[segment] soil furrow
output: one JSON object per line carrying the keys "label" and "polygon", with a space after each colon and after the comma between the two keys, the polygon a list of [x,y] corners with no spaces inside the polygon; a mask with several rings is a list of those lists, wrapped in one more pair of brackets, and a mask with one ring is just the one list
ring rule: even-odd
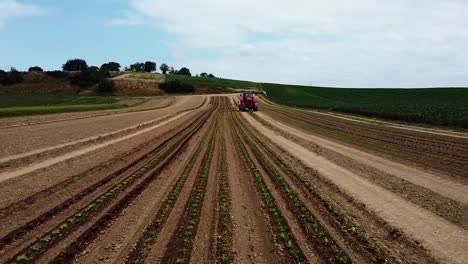
{"label": "soil furrow", "polygon": [[265,171],[251,158],[253,154],[246,146],[246,144],[239,134],[239,130],[233,125],[233,130],[236,135],[238,145],[249,170],[256,180],[256,186],[261,193],[264,201],[268,208],[270,215],[269,219],[273,228],[276,240],[281,244],[280,249],[285,256],[290,258],[288,262],[296,262],[301,263],[305,261],[317,262],[321,263],[322,261],[315,256],[319,255],[310,250],[307,246],[306,239],[304,238],[302,233],[298,230],[297,223],[292,216],[292,214],[282,200],[278,201],[278,197],[270,182],[264,177]]}
{"label": "soil furrow", "polygon": [[425,172],[391,161],[354,149],[313,136],[304,133],[275,121],[268,117],[260,114],[253,116],[261,123],[265,125],[294,142],[303,146],[311,151],[316,153],[339,165],[344,167],[382,187],[392,192],[402,195],[412,202],[464,228],[468,225],[464,219],[467,215],[466,206],[463,201],[467,197],[464,195],[466,187],[456,182],[450,181],[430,173]]}
{"label": "soil furrow", "polygon": [[[251,117],[244,115],[250,125],[255,126],[267,137],[279,144],[296,158],[305,164],[306,166],[316,168],[318,172],[328,180],[336,184],[341,189],[346,192],[352,197],[368,206],[371,211],[384,220],[397,227],[405,233],[426,247],[433,251],[433,253],[439,260],[450,261],[455,263],[460,262],[462,253],[461,249],[466,244],[465,240],[461,238],[459,234],[465,234],[464,230],[429,212],[413,205],[402,198],[389,192],[382,188],[373,184],[353,173],[322,158],[300,146],[277,135],[274,132],[262,127]],[[434,234],[433,230],[440,230]],[[382,210],[382,206],[385,206],[385,210]],[[421,221],[415,219],[425,219]]]}
{"label": "soil furrow", "polygon": [[[320,123],[323,118],[319,120],[312,116],[303,117],[303,113],[292,111],[282,111],[273,110],[273,112],[266,111],[265,113],[271,116],[278,118],[284,122],[293,124],[299,128],[304,129],[308,132],[350,144],[352,145],[370,149],[379,153],[384,153],[400,160],[402,156],[414,163],[440,171],[449,172],[455,177],[459,177],[466,176],[468,151],[468,141],[459,138],[455,144],[450,137],[445,140],[435,141],[433,135],[429,138],[420,138],[413,136],[412,137],[420,140],[410,140],[406,138],[404,133],[398,133],[393,140],[388,140],[384,138],[390,129],[380,129],[368,131],[356,131],[355,126],[345,125],[341,122],[339,127],[333,129],[326,125]],[[294,119],[297,122],[289,122]]]}
{"label": "soil furrow", "polygon": [[[61,214],[66,217],[62,212],[66,210],[68,211],[72,207],[76,209],[84,202],[88,202],[98,196],[107,188],[118,182],[125,172],[131,168],[131,167],[138,162],[133,162],[129,165],[108,176],[94,184],[83,190],[73,190],[69,193],[71,194],[76,192],[76,195],[64,201],[56,206],[45,211],[41,214],[37,215],[38,207],[35,207],[33,212],[28,213],[26,217],[30,217],[35,215],[37,216],[28,222],[24,222],[21,226],[15,228],[8,233],[3,235],[1,241],[2,252],[4,246],[19,238],[24,239],[26,234],[29,234],[33,228],[36,228],[48,220],[60,221],[61,218],[57,217]],[[139,161],[144,161],[146,159],[153,153],[153,155],[162,150],[164,146],[168,144],[172,140],[178,137],[178,132],[165,140],[148,155],[144,155]],[[56,188],[52,187],[51,189],[47,189],[41,194],[46,196],[39,200],[35,200],[39,197],[31,197],[34,199],[28,199],[25,201],[20,202],[20,204],[25,202],[30,205],[37,201],[40,203],[48,196],[55,193]],[[21,212],[25,212],[27,211],[18,210],[18,208],[13,208],[16,209],[5,212],[2,211],[2,215],[6,217],[4,220],[14,224],[18,224],[18,222],[10,222],[9,218],[15,217],[15,211]],[[87,179],[81,178],[79,174],[75,179],[82,181]],[[5,228],[1,231],[7,231],[6,224],[2,224]],[[25,216],[19,218],[24,221]],[[145,164],[140,162],[141,166]]]}
{"label": "soil furrow", "polygon": [[[247,168],[241,156],[240,151],[237,147],[236,137],[232,130],[228,129],[226,132],[226,140],[228,148],[227,154],[229,187],[231,185],[233,234],[233,263],[262,263],[266,264],[273,263],[288,263],[288,258],[280,250],[279,245],[276,241],[266,208],[259,192],[256,187],[256,183]],[[229,126],[232,126],[231,121],[229,121]]]}
{"label": "soil furrow", "polygon": [[[202,123],[205,121],[199,119],[190,133],[184,133],[183,135],[179,135],[177,141],[176,141],[168,146],[166,151],[172,151],[172,154],[164,159],[163,165],[168,162],[169,158],[174,157],[174,150],[179,149],[182,147],[198,128],[200,128]],[[130,200],[133,193],[137,193],[143,189],[142,182],[146,182],[151,180],[154,176],[154,171],[151,177],[147,177],[143,180],[138,183],[137,187],[136,187],[130,191],[124,200]],[[117,186],[111,191],[107,192],[105,197],[107,197],[107,194],[110,193],[112,198],[112,194],[114,189],[119,190],[117,187],[121,186],[123,187],[137,177],[136,172],[126,180]],[[40,250],[38,251],[30,248],[27,254],[33,255],[37,255],[38,252],[44,252]],[[156,160],[152,160],[149,164],[144,166],[145,170],[147,168],[151,168],[152,164],[156,162]],[[139,169],[137,173],[143,173],[143,169]],[[117,208],[119,209],[119,206],[115,206],[114,209]],[[119,204],[121,205],[126,203],[124,202]],[[27,252],[23,253],[18,255],[23,255]],[[57,236],[59,239],[62,235]],[[98,198],[97,203],[100,203]],[[55,239],[51,241],[56,242]],[[162,165],[159,169],[162,169]]]}
{"label": "soil furrow", "polygon": [[[100,231],[98,236],[81,252],[77,256],[73,263],[99,263],[104,261],[114,263],[126,258],[129,253],[135,244],[140,244],[135,248],[139,251],[144,250],[143,246],[149,244],[148,236],[144,236],[150,232],[156,232],[156,229],[149,230],[149,226],[153,223],[154,216],[161,217],[163,213],[167,214],[168,212],[166,208],[169,200],[173,199],[172,195],[177,187],[185,183],[184,175],[186,170],[190,171],[196,158],[202,147],[203,142],[202,135],[196,135],[195,138],[188,143],[187,151],[179,152],[178,156],[168,166],[154,182],[150,183],[146,189],[126,208],[122,212],[118,217],[109,223],[104,230]],[[164,225],[164,222],[157,222],[158,226]],[[186,163],[186,167],[178,166]],[[205,134],[204,130],[198,133]],[[127,230],[123,234],[122,230]],[[134,262],[138,259],[134,257]]]}
{"label": "soil furrow", "polygon": [[213,156],[216,143],[216,136],[218,127],[215,123],[213,135],[211,137],[208,150],[203,159],[202,165],[198,171],[199,176],[195,183],[196,188],[193,189],[190,195],[189,203],[186,207],[178,224],[178,227],[167,246],[165,254],[162,259],[162,263],[185,263],[190,261],[192,250],[194,246],[193,243],[195,233],[196,234],[200,224],[200,219],[203,208],[203,202],[206,195],[207,187],[207,178],[210,173],[210,169],[212,165]]}

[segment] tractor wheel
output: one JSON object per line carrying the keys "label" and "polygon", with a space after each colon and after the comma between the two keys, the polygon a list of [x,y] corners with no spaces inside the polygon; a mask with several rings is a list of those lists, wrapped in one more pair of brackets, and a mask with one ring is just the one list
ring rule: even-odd
{"label": "tractor wheel", "polygon": [[254,112],[257,112],[258,110],[258,105],[256,102],[253,109]]}
{"label": "tractor wheel", "polygon": [[242,102],[239,106],[239,110],[243,112],[244,110],[245,112],[245,104],[243,103]]}

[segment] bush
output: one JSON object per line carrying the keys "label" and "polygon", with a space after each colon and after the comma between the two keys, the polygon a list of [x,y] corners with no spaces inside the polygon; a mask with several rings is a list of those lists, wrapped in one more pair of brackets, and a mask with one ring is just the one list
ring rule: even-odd
{"label": "bush", "polygon": [[110,95],[114,94],[115,90],[114,82],[111,80],[106,79],[102,79],[99,83],[97,90],[97,94],[102,95]]}
{"label": "bush", "polygon": [[86,69],[87,68],[88,68],[86,61],[82,59],[70,59],[62,66],[64,71],[81,71]]}
{"label": "bush", "polygon": [[37,66],[33,66],[32,68],[31,66],[28,70],[28,72],[43,72],[43,69],[41,67]]}
{"label": "bush", "polygon": [[18,83],[23,82],[24,78],[22,73],[18,71],[14,68],[12,67],[9,73],[3,71],[3,73],[0,73],[0,84],[5,85],[12,85]]}
{"label": "bush", "polygon": [[169,93],[193,93],[194,91],[194,86],[190,84],[180,82],[179,80],[174,80],[167,83],[164,83],[160,84],[160,88],[166,92]]}
{"label": "bush", "polygon": [[69,74],[66,72],[55,70],[57,71],[46,71],[45,74],[51,77],[59,79],[63,79],[67,77],[68,77]]}
{"label": "bush", "polygon": [[97,84],[102,81],[105,77],[105,73],[104,73],[100,71],[95,68],[88,68],[75,75],[71,76],[70,80],[71,84],[84,88],[86,87],[90,87]]}

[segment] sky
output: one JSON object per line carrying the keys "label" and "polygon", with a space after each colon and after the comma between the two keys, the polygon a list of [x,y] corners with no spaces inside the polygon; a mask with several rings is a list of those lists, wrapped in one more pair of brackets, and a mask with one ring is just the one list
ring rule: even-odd
{"label": "sky", "polygon": [[227,78],[265,82],[342,87],[427,87],[468,86],[468,0],[287,0],[195,0],[84,0],[76,1],[42,0],[0,0],[0,69],[8,70],[11,66],[23,71],[36,64],[47,70],[59,69],[68,58],[83,58],[91,65],[99,65],[113,60],[125,66],[135,62],[149,60],[168,64],[176,68],[189,67],[193,74],[204,72]]}

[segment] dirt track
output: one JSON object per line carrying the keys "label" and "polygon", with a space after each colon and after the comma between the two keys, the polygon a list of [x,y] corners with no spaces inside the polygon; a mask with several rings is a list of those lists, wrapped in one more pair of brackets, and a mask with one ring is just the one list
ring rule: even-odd
{"label": "dirt track", "polygon": [[[263,102],[258,113],[238,113],[230,96],[195,96],[170,99],[173,104],[155,101],[153,110],[65,119],[42,117],[41,124],[1,128],[2,138],[0,196],[0,263],[123,263],[340,263],[463,263],[468,258],[467,205],[468,201],[466,176],[468,140],[384,126],[291,109]],[[437,165],[431,161],[444,158]],[[21,124],[29,122],[21,118]]]}

